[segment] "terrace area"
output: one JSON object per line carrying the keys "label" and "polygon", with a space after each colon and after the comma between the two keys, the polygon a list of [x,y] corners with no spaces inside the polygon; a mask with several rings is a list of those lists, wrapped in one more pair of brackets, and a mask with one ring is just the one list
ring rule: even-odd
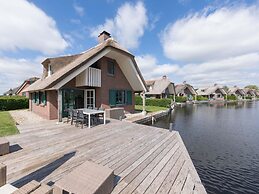
{"label": "terrace area", "polygon": [[112,193],[197,193],[201,194],[206,192],[194,167],[187,151],[178,132],[174,131],[170,132],[166,130],[148,126],[140,125],[124,121],[110,120],[107,125],[101,125],[91,128],[77,128],[67,123],[56,123],[56,121],[39,121],[27,124],[25,122],[19,125],[20,134],[7,137],[10,142],[12,153],[0,157],[0,162],[7,165],[7,182],[17,187],[19,187],[33,180],[52,185],[63,176],[69,173],[75,168],[86,161],[91,161],[113,169],[116,176],[116,185]]}

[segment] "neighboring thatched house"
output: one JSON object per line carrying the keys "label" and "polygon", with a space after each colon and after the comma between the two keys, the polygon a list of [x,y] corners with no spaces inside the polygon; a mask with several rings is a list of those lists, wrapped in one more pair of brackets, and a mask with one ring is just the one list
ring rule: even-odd
{"label": "neighboring thatched house", "polygon": [[175,88],[174,83],[171,82],[167,77],[168,76],[163,76],[162,78],[154,80],[150,80],[146,81],[146,84],[149,91],[146,93],[146,97],[161,98],[167,98],[171,96],[169,95],[174,95],[175,93]]}
{"label": "neighboring thatched house", "polygon": [[245,98],[245,91],[244,90],[239,88],[240,87],[235,86],[234,87],[230,87],[227,93],[229,94],[227,95],[232,95],[238,97],[236,98],[240,100]]}
{"label": "neighboring thatched house", "polygon": [[24,91],[32,84],[40,78],[37,77],[32,77],[28,79],[23,82],[20,87],[19,86],[15,94],[19,96],[25,96],[29,98],[29,92]]}
{"label": "neighboring thatched house", "polygon": [[20,87],[15,87],[17,88],[11,88],[2,95],[6,96],[15,96],[17,91],[19,88]]}
{"label": "neighboring thatched house", "polygon": [[256,96],[256,94],[254,90],[249,88],[245,88],[243,89],[245,93],[245,97],[248,97],[254,99]]}
{"label": "neighboring thatched house", "polygon": [[188,100],[194,100],[197,94],[197,93],[193,87],[189,84],[188,84],[185,82],[182,83],[184,84],[177,84],[175,87],[176,96],[182,96],[187,97]]}
{"label": "neighboring thatched house", "polygon": [[197,94],[200,96],[206,97],[210,100],[224,100],[224,98],[227,94],[225,90],[220,86],[216,84],[214,84],[214,86],[206,88],[201,88],[197,90]]}
{"label": "neighboring thatched house", "polygon": [[259,91],[257,90],[255,90],[255,93],[256,97],[259,97]]}

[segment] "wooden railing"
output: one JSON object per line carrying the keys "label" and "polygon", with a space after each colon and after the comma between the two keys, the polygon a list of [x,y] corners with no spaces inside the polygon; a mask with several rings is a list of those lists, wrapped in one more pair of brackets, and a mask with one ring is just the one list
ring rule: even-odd
{"label": "wooden railing", "polygon": [[88,86],[97,87],[101,87],[101,70],[99,69],[89,67],[79,75],[76,78],[76,86]]}

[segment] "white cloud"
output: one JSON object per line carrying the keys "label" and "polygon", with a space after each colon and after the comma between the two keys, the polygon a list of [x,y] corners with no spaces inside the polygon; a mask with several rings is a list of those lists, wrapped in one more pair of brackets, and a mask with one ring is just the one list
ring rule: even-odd
{"label": "white cloud", "polygon": [[167,26],[161,34],[161,42],[165,56],[182,66],[173,74],[178,77],[181,81],[185,80],[197,86],[201,86],[210,85],[216,83],[224,85],[237,85],[244,86],[250,84],[255,84],[259,85],[259,13],[259,7],[255,5],[253,6],[236,5],[217,8],[209,7],[200,12],[191,14]]}
{"label": "white cloud", "polygon": [[0,78],[1,76],[0,83],[0,95],[11,88],[17,87],[22,84],[24,80],[34,76],[40,76],[42,72],[42,65],[39,63],[42,61],[42,57],[38,57],[35,59],[31,60],[20,58],[22,59],[17,59],[2,57],[4,58],[0,58]]}
{"label": "white cloud", "polygon": [[179,70],[179,66],[176,65],[166,64],[159,65],[157,59],[153,56],[148,54],[146,55],[136,56],[136,61],[145,79],[150,79],[154,78],[161,77],[164,75],[169,75],[175,73]]}
{"label": "white cloud", "polygon": [[74,3],[73,6],[74,9],[78,15],[82,17],[84,14],[84,8],[78,4]]}
{"label": "white cloud", "polygon": [[57,28],[55,21],[32,3],[25,0],[14,0],[10,1],[0,1],[0,51],[14,51],[18,49],[27,49],[44,53],[50,55],[58,53],[63,51],[68,45],[66,41],[62,37],[62,36]]}
{"label": "white cloud", "polygon": [[104,30],[105,30],[111,33],[111,34],[120,44],[129,49],[133,49],[138,47],[140,39],[143,35],[144,31],[148,24],[148,19],[145,6],[142,2],[137,2],[136,4],[126,3],[121,6],[118,10],[116,16],[112,19],[106,19],[105,23],[91,29],[91,36],[95,38],[96,38],[98,34]]}
{"label": "white cloud", "polygon": [[246,55],[220,60],[213,61],[201,63],[188,63],[184,65],[171,64],[167,64],[159,65],[157,59],[152,55],[146,54],[148,55],[137,56],[136,59],[138,65],[145,79],[148,79],[160,77],[166,75],[171,78],[172,82],[179,83],[185,81],[196,86],[207,86],[212,85],[216,83],[223,85],[229,85],[231,86],[236,85],[243,86],[251,84],[255,84],[259,85],[259,53],[252,53]]}
{"label": "white cloud", "polygon": [[205,9],[204,11],[195,13],[179,20],[172,24],[169,24],[162,33],[161,40],[165,55],[170,59],[188,62],[201,62],[222,59],[247,54],[253,52],[259,52],[259,8],[255,6],[246,7],[244,6],[234,7],[224,7],[213,11],[210,9]]}

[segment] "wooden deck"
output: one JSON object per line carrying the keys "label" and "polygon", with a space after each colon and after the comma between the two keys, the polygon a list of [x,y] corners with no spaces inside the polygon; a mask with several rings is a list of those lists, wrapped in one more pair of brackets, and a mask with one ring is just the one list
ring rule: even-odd
{"label": "wooden deck", "polygon": [[0,156],[0,162],[7,165],[8,182],[19,187],[34,179],[51,185],[56,181],[82,163],[87,160],[110,167],[115,172],[117,184],[112,193],[196,193],[201,194],[206,192],[194,167],[191,160],[178,132],[170,132],[163,129],[126,122],[113,120],[106,125],[101,125],[91,128],[80,129],[65,123],[59,124],[50,121],[33,125],[20,125],[19,127],[21,134],[13,136],[7,137],[10,142],[13,152],[5,156]]}

